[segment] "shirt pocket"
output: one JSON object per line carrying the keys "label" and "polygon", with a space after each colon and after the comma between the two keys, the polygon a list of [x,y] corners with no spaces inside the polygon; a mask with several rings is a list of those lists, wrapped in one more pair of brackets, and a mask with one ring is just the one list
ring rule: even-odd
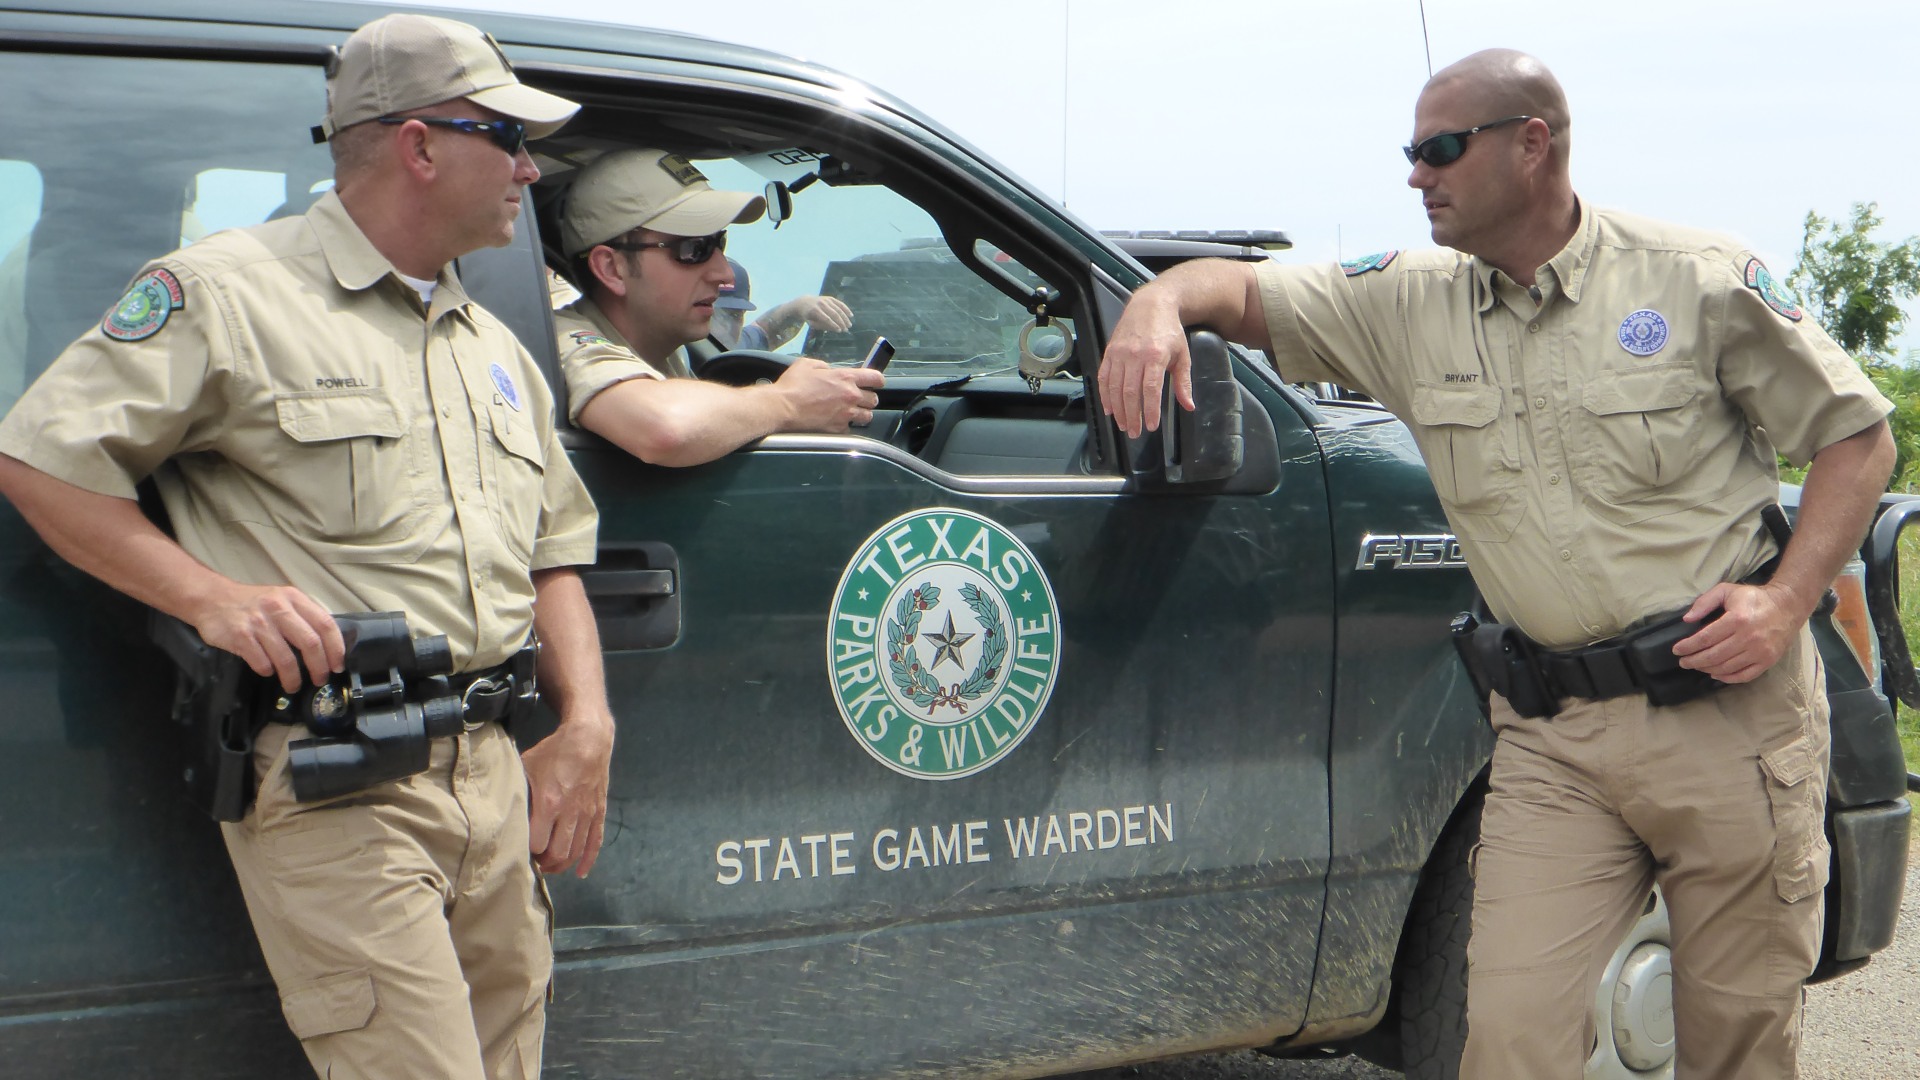
{"label": "shirt pocket", "polygon": [[1481,384],[1451,386],[1417,382],[1411,400],[1411,414],[1434,487],[1456,529],[1465,536],[1493,542],[1506,541],[1514,531],[1525,510],[1518,469],[1504,408],[1504,392],[1497,386]]}
{"label": "shirt pocket", "polygon": [[1595,372],[1586,379],[1581,396],[1583,437],[1577,442],[1583,449],[1574,470],[1584,489],[1613,505],[1632,511],[1625,520],[1632,521],[1681,508],[1664,499],[1657,504],[1639,505],[1651,494],[1685,484],[1698,465],[1701,387],[1691,363],[1685,361]]}
{"label": "shirt pocket", "polygon": [[300,447],[287,469],[298,473],[300,486],[290,493],[321,539],[343,545],[333,556],[344,562],[404,561],[418,556],[425,542],[415,536],[422,510],[406,438],[410,424],[400,404],[382,390],[297,391],[275,395],[275,407],[282,432]]}
{"label": "shirt pocket", "polygon": [[495,524],[508,547],[523,565],[530,565],[540,523],[544,490],[545,448],[539,432],[527,417],[498,405],[488,411],[490,439],[485,446],[482,467],[488,489],[486,501]]}

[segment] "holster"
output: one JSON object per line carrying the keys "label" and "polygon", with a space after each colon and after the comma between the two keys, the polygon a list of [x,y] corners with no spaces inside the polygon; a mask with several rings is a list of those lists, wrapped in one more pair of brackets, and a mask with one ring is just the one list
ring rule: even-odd
{"label": "holster", "polygon": [[149,635],[175,663],[178,671],[171,716],[184,729],[185,763],[182,773],[192,802],[218,821],[241,821],[254,796],[253,743],[261,722],[255,705],[263,682],[236,656],[206,644],[189,624],[157,610],[149,610]]}
{"label": "holster", "polygon": [[1451,629],[1452,639],[1486,712],[1490,695],[1498,692],[1520,716],[1534,717],[1551,715],[1558,711],[1558,699],[1546,677],[1537,645],[1513,628],[1496,622],[1482,622],[1470,611],[1455,616]]}

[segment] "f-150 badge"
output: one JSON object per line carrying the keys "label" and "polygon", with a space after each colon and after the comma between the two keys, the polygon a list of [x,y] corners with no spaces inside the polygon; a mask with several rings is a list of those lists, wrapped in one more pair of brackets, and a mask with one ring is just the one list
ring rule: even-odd
{"label": "f-150 badge", "polygon": [[1458,540],[1453,534],[1391,534],[1379,535],[1368,533],[1361,538],[1356,569],[1412,569],[1465,568],[1467,564]]}
{"label": "f-150 badge", "polygon": [[827,644],[829,670],[836,705],[849,730],[872,757],[896,772],[927,779],[951,779],[976,773],[1012,753],[1041,717],[1057,677],[1060,633],[1058,608],[1049,583],[1032,552],[1006,529],[986,518],[963,510],[939,508],[909,512],[881,526],[856,550],[840,580],[830,612]]}

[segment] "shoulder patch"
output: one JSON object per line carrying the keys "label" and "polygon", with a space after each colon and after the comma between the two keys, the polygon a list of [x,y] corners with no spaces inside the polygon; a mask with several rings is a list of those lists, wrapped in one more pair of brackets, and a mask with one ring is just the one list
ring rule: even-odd
{"label": "shoulder patch", "polygon": [[1350,260],[1342,261],[1340,265],[1345,275],[1351,277],[1367,272],[1386,269],[1398,255],[1398,249],[1377,253]]}
{"label": "shoulder patch", "polygon": [[104,334],[118,341],[133,342],[151,337],[162,329],[172,312],[184,308],[183,290],[176,276],[163,267],[148,272],[133,282],[126,294],[102,319],[101,328]]}
{"label": "shoulder patch", "polygon": [[571,331],[568,336],[572,339],[576,348],[595,344],[612,345],[610,340],[592,331],[583,330]]}
{"label": "shoulder patch", "polygon": [[1804,314],[1797,298],[1791,291],[1776,279],[1758,258],[1748,258],[1743,271],[1743,279],[1746,286],[1755,290],[1766,304],[1780,315],[1794,322],[1801,321]]}

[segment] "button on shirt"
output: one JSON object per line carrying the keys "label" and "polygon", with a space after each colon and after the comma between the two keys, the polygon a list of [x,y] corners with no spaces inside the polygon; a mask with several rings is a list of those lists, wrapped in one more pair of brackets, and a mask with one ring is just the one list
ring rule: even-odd
{"label": "button on shirt", "polygon": [[1714,584],[1748,575],[1774,552],[1758,511],[1778,497],[1775,451],[1802,465],[1819,449],[1870,427],[1892,409],[1854,362],[1797,309],[1751,254],[1714,235],[1582,205],[1579,225],[1568,246],[1537,272],[1534,289],[1519,285],[1476,258],[1441,249],[1361,261],[1352,267],[1263,264],[1256,271],[1277,365],[1288,380],[1336,382],[1364,391],[1407,421],[1480,588],[1494,614],[1551,648],[1573,648],[1620,632],[1642,617],[1686,606]]}
{"label": "button on shirt", "polygon": [[499,664],[525,641],[532,627],[532,570],[593,562],[597,515],[555,435],[551,394],[532,359],[503,324],[467,298],[452,273],[442,270],[429,309],[357,227],[331,192],[303,216],[217,234],[150,264],[134,281],[169,307],[165,286],[179,289],[170,308],[127,301],[59,357],[0,423],[0,450],[54,477],[101,494],[131,498],[141,477],[153,475],[182,548],[228,577],[254,584],[293,584],[333,612],[404,610],[416,634],[448,634],[458,671]]}
{"label": "button on shirt", "polygon": [[584,296],[554,313],[560,360],[568,390],[569,418],[577,423],[581,411],[596,394],[611,386],[636,378],[692,378],[682,350],[677,350],[659,367],[640,358],[592,300]]}

